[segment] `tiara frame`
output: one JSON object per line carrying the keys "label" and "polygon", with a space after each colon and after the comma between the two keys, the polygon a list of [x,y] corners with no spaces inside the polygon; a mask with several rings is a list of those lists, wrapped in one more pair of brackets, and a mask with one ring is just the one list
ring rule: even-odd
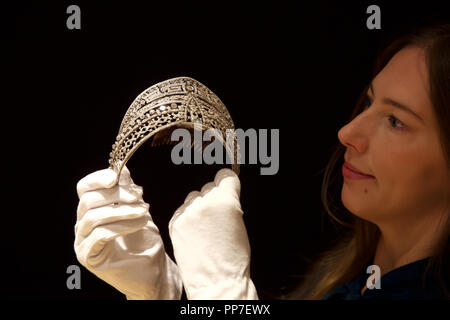
{"label": "tiara frame", "polygon": [[234,135],[232,144],[224,139],[227,135],[227,130],[235,130],[234,123],[228,110],[218,96],[200,82],[190,77],[177,77],[160,82],[150,87],[137,96],[126,112],[119,128],[119,132],[113,145],[109,160],[110,168],[119,174],[136,150],[149,139],[153,138],[152,146],[159,144],[171,144],[167,133],[169,128],[189,128],[205,130],[214,128],[213,134],[224,146],[232,162],[232,169],[239,175],[239,153],[237,141]]}

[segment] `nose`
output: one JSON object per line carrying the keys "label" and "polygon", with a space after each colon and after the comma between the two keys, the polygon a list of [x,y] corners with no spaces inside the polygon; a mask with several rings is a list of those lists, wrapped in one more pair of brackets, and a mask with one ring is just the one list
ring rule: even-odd
{"label": "nose", "polygon": [[348,148],[352,148],[356,151],[362,153],[366,152],[368,145],[368,135],[365,131],[368,127],[364,120],[365,117],[362,113],[355,118],[347,124],[341,128],[338,132],[338,138],[341,143]]}

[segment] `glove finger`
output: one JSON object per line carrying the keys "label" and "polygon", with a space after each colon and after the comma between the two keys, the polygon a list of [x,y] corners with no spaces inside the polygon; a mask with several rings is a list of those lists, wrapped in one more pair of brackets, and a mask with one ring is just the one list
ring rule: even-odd
{"label": "glove finger", "polygon": [[92,173],[86,176],[80,180],[77,184],[77,192],[79,199],[86,192],[106,188],[110,188],[114,186],[117,182],[117,173],[113,170],[108,168],[108,169],[99,170]]}
{"label": "glove finger", "polygon": [[147,216],[142,216],[141,218],[130,220],[126,220],[119,224],[115,223],[112,223],[100,226],[94,229],[86,238],[82,239],[76,236],[74,248],[78,259],[81,264],[87,268],[90,269],[105,261],[113,247],[107,245],[113,240],[121,236],[133,233],[143,228],[147,224],[149,217]]}
{"label": "glove finger", "polygon": [[194,200],[200,197],[201,197],[201,193],[198,191],[193,191],[189,193],[185,199],[184,204],[177,209],[169,222],[169,235],[171,232],[172,226],[175,220],[184,212],[185,208],[189,206]]}
{"label": "glove finger", "polygon": [[239,179],[235,172],[230,169],[226,168],[219,170],[216,175],[214,181],[215,183],[220,189],[225,190],[236,196],[238,200],[240,197],[240,190],[241,188]]}
{"label": "glove finger", "polygon": [[102,189],[94,191],[90,191],[83,194],[79,202],[77,210],[77,220],[81,220],[87,210],[107,205],[114,204],[114,203],[119,204],[134,203],[142,201],[143,191],[141,187],[135,185],[123,186],[119,186],[117,185],[112,188],[106,189]]}
{"label": "glove finger", "polygon": [[185,208],[192,204],[192,202],[196,200],[197,198],[201,197],[201,193],[200,192],[195,190],[195,191],[190,192],[187,196],[182,206],[178,208],[175,212],[174,217],[173,215],[172,219],[175,219],[176,216],[178,216],[184,212]]}
{"label": "glove finger", "polygon": [[121,171],[118,184],[121,185],[129,185],[134,184],[133,179],[132,181],[131,175],[129,169],[125,166],[124,166]]}
{"label": "glove finger", "polygon": [[201,196],[201,193],[200,192],[195,190],[195,191],[190,192],[186,197],[184,203],[184,204],[188,204],[192,202],[193,199],[199,196]]}
{"label": "glove finger", "polygon": [[76,223],[75,230],[79,237],[85,238],[91,233],[93,229],[99,226],[115,222],[116,223],[121,223],[125,220],[130,220],[139,218],[145,215],[149,215],[149,205],[145,203],[138,204],[129,204],[116,206],[110,205],[88,210],[81,220]]}
{"label": "glove finger", "polygon": [[216,186],[215,182],[210,182],[206,184],[202,187],[201,191],[201,195],[203,196],[211,190],[216,187]]}

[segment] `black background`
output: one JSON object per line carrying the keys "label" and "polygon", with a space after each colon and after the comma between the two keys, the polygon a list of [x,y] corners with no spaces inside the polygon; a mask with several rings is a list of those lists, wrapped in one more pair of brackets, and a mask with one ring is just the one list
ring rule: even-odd
{"label": "black background", "polygon": [[[337,140],[337,132],[347,121],[357,96],[368,81],[373,59],[384,40],[412,26],[449,18],[444,3],[426,1],[422,3],[366,1],[351,3],[342,1],[285,3],[280,1],[247,3],[226,1],[131,2],[60,1],[54,4],[37,2],[19,2],[5,10],[7,25],[6,46],[12,54],[5,67],[11,89],[3,109],[3,140],[7,142],[7,162],[4,168],[4,208],[2,252],[3,296],[16,298],[101,299],[124,299],[123,295],[82,267],[82,290],[68,290],[66,269],[69,265],[78,264],[73,247],[77,205],[76,182],[86,175],[108,166],[107,160],[123,115],[136,96],[151,85],[176,76],[190,76],[200,81],[216,93],[229,109],[237,128],[280,128],[280,169],[274,177],[259,175],[260,165],[241,165],[241,199],[252,251],[251,276],[262,299],[268,299],[296,283],[292,276],[302,272],[310,259],[338,235],[330,224],[322,221],[320,190],[323,169]],[[151,213],[161,232],[168,252],[172,250],[166,227],[171,216],[187,194],[213,179],[216,168],[172,165],[168,148],[148,148],[144,145],[129,162],[128,166],[136,183],[144,186],[144,199],[151,204]],[[81,7],[81,30],[68,30],[66,8],[73,3]],[[372,3],[381,7],[381,30],[368,30],[366,9]]]}

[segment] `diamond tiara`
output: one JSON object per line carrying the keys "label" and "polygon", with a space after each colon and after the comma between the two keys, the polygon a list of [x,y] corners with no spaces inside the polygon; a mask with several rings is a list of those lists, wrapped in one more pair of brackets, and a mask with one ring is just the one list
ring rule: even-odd
{"label": "diamond tiara", "polygon": [[215,134],[215,138],[219,140],[225,148],[232,162],[232,169],[239,175],[238,146],[235,135],[232,145],[224,140],[227,129],[235,130],[233,121],[227,109],[221,100],[207,87],[196,80],[189,77],[179,77],[166,80],[149,87],[136,98],[128,109],[123,119],[115,142],[112,146],[109,162],[111,168],[119,174],[134,152],[146,141],[153,137],[151,146],[174,143],[170,140],[171,132],[177,128],[199,128],[199,123],[202,130],[215,129],[222,134]]}

